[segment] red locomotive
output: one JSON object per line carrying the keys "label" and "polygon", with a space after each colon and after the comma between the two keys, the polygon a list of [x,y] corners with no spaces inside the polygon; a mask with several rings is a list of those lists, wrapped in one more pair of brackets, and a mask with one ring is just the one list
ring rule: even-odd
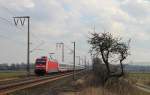
{"label": "red locomotive", "polygon": [[[44,57],[38,58],[36,59],[35,66],[35,74],[38,75],[42,75],[51,73],[60,72],[72,71],[73,69],[73,65],[65,64],[60,64],[56,61],[58,60],[53,59],[51,55],[49,59],[47,56],[42,56]],[[83,69],[83,67],[79,66],[74,67],[77,69],[75,70]]]}
{"label": "red locomotive", "polygon": [[49,73],[52,72],[50,73],[54,72],[58,72],[59,70],[58,66],[59,68],[58,63],[56,60],[53,60],[45,56],[44,56],[40,58],[38,58],[36,59],[35,66],[35,74],[42,75],[44,75],[45,73]]}

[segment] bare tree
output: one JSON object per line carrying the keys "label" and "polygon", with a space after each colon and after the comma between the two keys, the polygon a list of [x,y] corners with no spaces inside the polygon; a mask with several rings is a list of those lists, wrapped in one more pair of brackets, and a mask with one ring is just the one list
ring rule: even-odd
{"label": "bare tree", "polygon": [[115,55],[116,56],[120,56],[117,58],[120,62],[121,68],[122,70],[121,75],[123,75],[123,67],[122,63],[124,59],[125,60],[129,54],[128,52],[129,48],[129,44],[130,40],[128,43],[122,42],[123,41],[119,38],[117,38],[113,37],[111,33],[100,33],[102,34],[96,33],[91,33],[91,37],[89,38],[88,42],[91,46],[91,48],[90,53],[95,56],[100,56],[105,64],[107,69],[107,73],[109,77],[112,74],[110,68],[109,63],[110,65],[110,59],[113,59]]}
{"label": "bare tree", "polygon": [[131,40],[130,39],[127,43],[123,42],[118,42],[114,48],[114,53],[118,54],[119,55],[119,59],[121,68],[122,72],[121,70],[121,75],[124,75],[124,70],[122,62],[126,59],[129,54],[129,44]]}

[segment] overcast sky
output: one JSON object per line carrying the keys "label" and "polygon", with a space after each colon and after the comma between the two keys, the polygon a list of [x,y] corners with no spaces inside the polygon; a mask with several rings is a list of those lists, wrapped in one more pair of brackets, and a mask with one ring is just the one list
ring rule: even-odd
{"label": "overcast sky", "polygon": [[0,0],[0,59],[0,63],[7,62],[26,62],[26,48],[27,28],[26,24],[23,26],[18,25],[17,28],[14,24],[12,16],[30,16],[31,18],[30,31],[31,29],[31,50],[40,44],[39,49],[44,49],[39,51],[38,50],[31,53],[31,62],[38,56],[45,55],[49,53],[55,51],[55,43],[60,42],[64,42],[66,46],[66,53],[73,47],[71,42],[76,41],[77,55],[86,56],[89,49],[89,45],[87,44],[87,40],[90,32],[92,32],[95,24],[95,32],[102,32],[104,31],[113,33],[113,35],[123,37],[125,41],[131,37],[131,56],[129,56],[128,61],[139,62],[150,62],[150,26],[149,28],[150,22],[150,0]]}

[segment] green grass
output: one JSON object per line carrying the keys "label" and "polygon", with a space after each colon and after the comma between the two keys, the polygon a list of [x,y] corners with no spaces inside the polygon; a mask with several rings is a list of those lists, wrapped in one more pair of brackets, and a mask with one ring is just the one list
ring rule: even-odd
{"label": "green grass", "polygon": [[137,77],[135,78],[139,77],[146,78],[150,78],[150,73],[129,73],[127,74],[131,77]]}
{"label": "green grass", "polygon": [[4,72],[0,72],[0,79],[4,79],[8,78],[19,77],[26,75],[26,72],[24,71],[2,71]]}
{"label": "green grass", "polygon": [[130,79],[136,82],[148,85],[150,85],[150,73],[128,73],[128,75],[129,79]]}

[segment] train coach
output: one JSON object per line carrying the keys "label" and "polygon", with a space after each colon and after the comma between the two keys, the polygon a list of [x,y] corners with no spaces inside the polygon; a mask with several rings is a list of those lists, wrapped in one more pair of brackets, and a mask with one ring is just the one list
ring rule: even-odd
{"label": "train coach", "polygon": [[[62,72],[66,72],[74,70],[73,69],[73,65],[66,64],[62,63],[61,64],[56,60],[50,56],[49,59],[47,56],[43,56],[41,57],[36,59],[35,64],[35,70],[34,70],[36,75],[43,75],[53,73]],[[85,68],[82,66],[77,66],[76,65],[75,70],[80,70]]]}

